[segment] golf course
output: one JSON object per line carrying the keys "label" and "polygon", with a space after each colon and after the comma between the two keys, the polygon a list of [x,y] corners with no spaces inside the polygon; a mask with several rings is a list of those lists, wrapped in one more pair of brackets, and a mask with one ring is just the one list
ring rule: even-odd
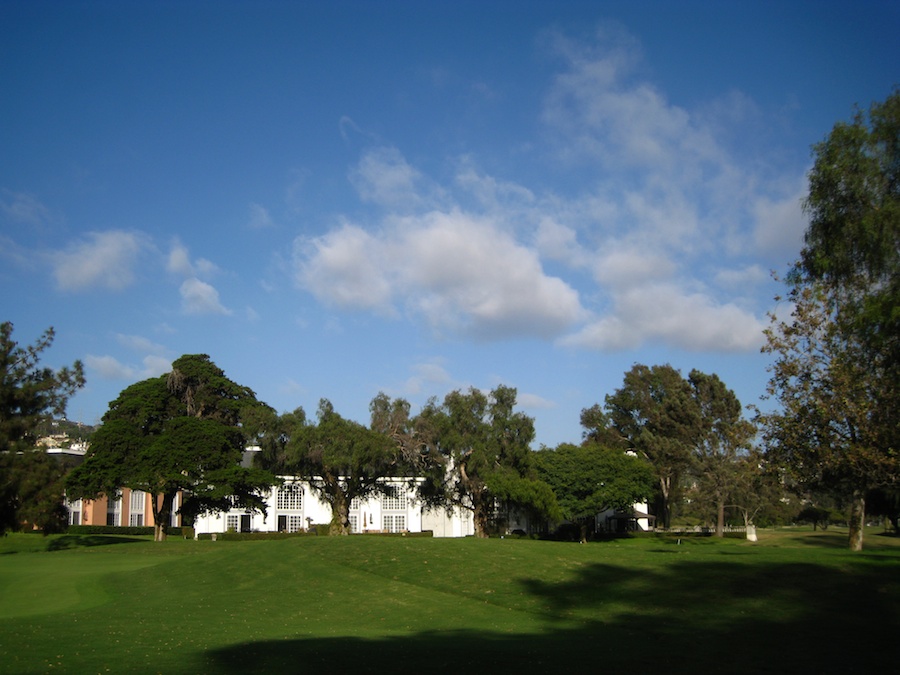
{"label": "golf course", "polygon": [[863,553],[846,551],[846,530],[813,531],[794,528],[760,532],[760,541],[653,535],[584,544],[511,539],[444,539],[370,536],[293,538],[267,541],[198,541],[173,538],[161,543],[126,536],[13,534],[0,539],[0,673],[445,673],[659,673],[872,673],[893,671],[900,618],[900,540],[872,528]]}

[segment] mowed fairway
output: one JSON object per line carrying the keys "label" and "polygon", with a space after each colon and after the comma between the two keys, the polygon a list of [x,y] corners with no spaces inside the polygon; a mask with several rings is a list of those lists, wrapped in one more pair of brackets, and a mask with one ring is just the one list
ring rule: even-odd
{"label": "mowed fairway", "polygon": [[272,541],[220,542],[171,540],[161,544],[129,538],[11,536],[0,541],[0,672],[9,673],[249,673],[557,673],[743,672],[748,673],[867,673],[895,671],[900,611],[900,540],[869,534],[865,553],[853,554],[844,550],[846,532],[764,532],[758,545],[739,540],[644,538],[583,545],[538,541],[360,537],[309,537]]}

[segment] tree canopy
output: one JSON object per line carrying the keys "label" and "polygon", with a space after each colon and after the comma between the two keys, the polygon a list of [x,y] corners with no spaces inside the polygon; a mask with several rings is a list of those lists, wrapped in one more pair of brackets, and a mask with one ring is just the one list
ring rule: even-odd
{"label": "tree canopy", "polygon": [[264,453],[262,460],[275,471],[304,478],[316,494],[332,508],[332,517],[330,525],[330,534],[346,535],[350,533],[350,504],[355,499],[365,499],[375,494],[390,492],[391,488],[383,479],[393,474],[396,468],[398,455],[395,444],[386,434],[340,416],[327,399],[321,399],[315,424],[308,423],[302,408],[282,417],[277,438],[269,441],[269,450]]}
{"label": "tree canopy", "polygon": [[491,517],[498,502],[518,507],[536,514],[559,515],[554,493],[547,484],[537,478],[532,466],[530,444],[534,437],[534,419],[514,410],[517,394],[514,388],[500,385],[487,395],[473,387],[466,392],[457,390],[447,394],[442,405],[432,400],[421,412],[417,421],[421,436],[430,446],[424,453],[430,466],[422,492],[433,503],[472,511],[476,536],[488,537]]}
{"label": "tree canopy", "polygon": [[659,486],[659,512],[662,522],[668,527],[671,517],[671,502],[681,477],[690,465],[692,452],[697,440],[701,424],[700,411],[690,385],[675,368],[667,364],[649,367],[642,364],[637,364],[625,374],[623,386],[605,399],[607,414],[602,416],[582,414],[582,421],[607,423],[609,427],[588,429],[587,436],[591,438],[613,433],[625,442],[627,447],[646,459],[653,466]]}
{"label": "tree canopy", "polygon": [[810,219],[803,250],[787,278],[792,314],[788,321],[773,316],[764,351],[775,355],[767,394],[781,404],[780,410],[760,416],[772,459],[781,463],[804,485],[829,490],[851,505],[850,549],[862,549],[866,492],[897,484],[900,474],[897,445],[900,416],[900,149],[900,92],[895,92],[883,102],[873,104],[867,114],[858,110],[850,122],[838,122],[824,141],[813,147],[815,162],[809,177],[810,191],[804,207]]}
{"label": "tree canopy", "polygon": [[588,442],[582,445],[562,444],[553,449],[545,448],[533,454],[533,459],[537,475],[551,487],[557,499],[563,518],[572,521],[593,516],[607,509],[630,510],[635,503],[647,501],[654,492],[655,478],[652,467],[645,459],[615,448],[606,448],[596,443]]}
{"label": "tree canopy", "polygon": [[[52,345],[55,335],[53,328],[48,328],[34,344],[21,347],[13,338],[13,323],[0,323],[0,533],[20,527],[23,506],[30,510],[26,515],[30,522],[52,524],[59,520],[62,492],[59,480],[62,471],[42,453],[35,449],[35,430],[51,416],[64,414],[68,399],[85,384],[82,363],[76,360],[72,366],[55,370],[40,365],[42,354]],[[40,452],[41,457],[31,456]]]}
{"label": "tree canopy", "polygon": [[157,541],[163,539],[177,492],[186,493],[180,512],[188,519],[202,512],[226,510],[234,506],[258,510],[264,510],[264,494],[276,481],[268,471],[239,466],[247,439],[241,421],[260,409],[271,410],[256,399],[252,391],[229,380],[207,355],[185,355],[175,361],[169,374],[136,383],[128,387],[111,403],[101,426],[94,434],[84,462],[69,475],[66,485],[70,498],[95,498],[103,494],[114,499],[122,486],[150,493]]}

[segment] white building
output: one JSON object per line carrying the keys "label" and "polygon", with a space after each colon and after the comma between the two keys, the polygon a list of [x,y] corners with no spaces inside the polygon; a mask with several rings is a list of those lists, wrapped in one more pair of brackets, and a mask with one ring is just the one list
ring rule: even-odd
{"label": "white building", "polygon": [[[460,537],[474,535],[474,521],[470,512],[457,509],[449,514],[442,508],[435,510],[425,509],[406,479],[385,479],[385,483],[394,487],[390,494],[375,495],[366,500],[355,499],[351,502],[349,516],[352,533],[390,532],[394,533],[432,531],[434,537]],[[307,530],[312,524],[329,524],[332,517],[331,505],[319,499],[306,481],[293,477],[281,477],[285,484],[271,490],[266,498],[266,514],[236,509],[223,513],[203,515],[195,520],[194,527],[196,534],[235,532],[295,532]]]}

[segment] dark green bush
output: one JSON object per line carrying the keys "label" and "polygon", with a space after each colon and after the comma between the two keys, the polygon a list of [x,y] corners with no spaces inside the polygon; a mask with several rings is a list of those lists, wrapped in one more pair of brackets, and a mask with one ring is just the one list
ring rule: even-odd
{"label": "dark green bush", "polygon": [[[111,526],[89,525],[70,525],[67,529],[67,534],[106,534],[136,536],[150,535],[154,535],[154,527],[150,526]],[[192,537],[193,533],[192,528],[170,527],[166,531],[167,535],[176,536],[182,536],[183,531],[189,531]]]}

